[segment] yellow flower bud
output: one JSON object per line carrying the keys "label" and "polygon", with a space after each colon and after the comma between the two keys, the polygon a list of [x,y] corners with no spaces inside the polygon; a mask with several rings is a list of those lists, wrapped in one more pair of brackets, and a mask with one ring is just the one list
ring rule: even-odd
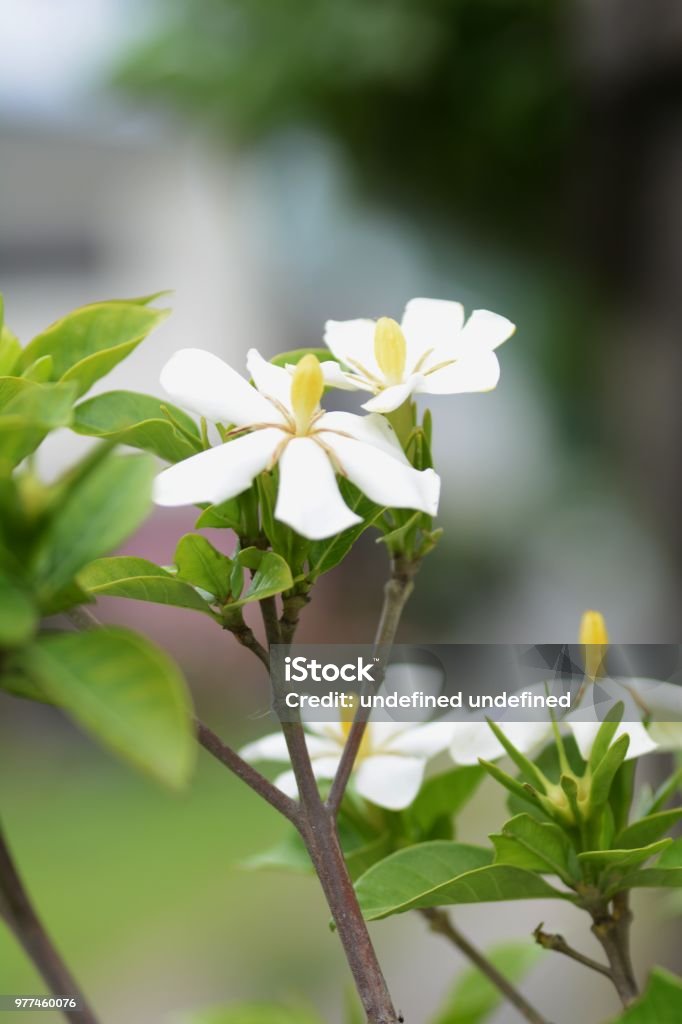
{"label": "yellow flower bud", "polygon": [[604,617],[600,612],[592,610],[586,610],[582,617],[579,632],[579,643],[585,646],[585,675],[593,681],[605,674],[603,664],[609,642],[609,637]]}
{"label": "yellow flower bud", "polygon": [[406,342],[402,330],[396,321],[390,318],[383,317],[377,321],[374,338],[374,349],[376,361],[388,384],[393,384],[401,382],[404,375],[406,359]]}
{"label": "yellow flower bud", "polygon": [[297,434],[301,435],[307,432],[311,419],[318,408],[324,388],[324,381],[320,363],[314,354],[307,354],[298,363],[293,371],[290,395],[296,426]]}

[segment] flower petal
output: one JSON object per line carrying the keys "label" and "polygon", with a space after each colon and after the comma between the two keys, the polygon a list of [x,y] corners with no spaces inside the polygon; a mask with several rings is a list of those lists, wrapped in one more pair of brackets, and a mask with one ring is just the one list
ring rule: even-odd
{"label": "flower petal", "polygon": [[[496,387],[500,376],[500,365],[493,351],[483,350],[464,355],[453,362],[429,373],[425,373],[417,377],[414,390],[418,393],[435,394],[449,394],[490,391]],[[370,403],[366,403],[364,407],[369,408]]]}
{"label": "flower petal", "polygon": [[335,411],[324,414],[316,423],[315,429],[324,435],[328,431],[348,435],[358,441],[364,442],[382,450],[404,464],[409,465],[409,461],[402,448],[393,428],[383,416],[376,414],[361,416],[351,413],[339,411]]}
{"label": "flower petal", "polygon": [[256,475],[265,469],[282,440],[287,436],[277,428],[265,428],[197,454],[161,472],[156,478],[154,484],[154,500],[157,505],[166,506],[189,505],[204,502],[217,503],[238,495],[248,488]]}
{"label": "flower petal", "polygon": [[324,340],[330,350],[337,359],[349,366],[356,372],[360,372],[357,363],[383,382],[384,376],[377,364],[374,353],[374,337],[376,322],[370,319],[355,319],[344,321],[328,320],[325,326]]}
{"label": "flower petal", "polygon": [[395,753],[403,755],[412,755],[428,759],[437,755],[447,748],[452,743],[454,722],[433,722],[428,724],[413,726],[396,736],[382,747],[384,753]]}
{"label": "flower petal", "polygon": [[[477,764],[480,758],[490,761],[506,755],[504,749],[494,735],[487,723],[480,721],[454,722],[453,737],[450,749],[450,754],[455,763],[465,765]],[[523,753],[531,753],[541,748],[551,736],[551,724],[547,721],[538,721],[518,722],[506,721],[499,724],[505,735],[515,747]]]}
{"label": "flower petal", "polygon": [[358,793],[371,802],[390,810],[400,810],[410,805],[418,793],[424,776],[425,762],[423,758],[391,755],[371,755],[360,762],[355,773],[355,785]]}
{"label": "flower petal", "polygon": [[282,732],[276,732],[262,737],[243,746],[239,751],[240,756],[249,762],[266,761],[275,761],[286,762],[290,760],[287,746]]}
{"label": "flower petal", "polygon": [[328,456],[318,444],[309,437],[296,437],[288,443],[280,459],[280,478],[275,517],[309,539],[317,540],[332,536],[360,522],[361,518],[349,509],[343,500],[336,482],[334,470]]}
{"label": "flower petal", "polygon": [[446,300],[437,300],[425,298],[414,298],[407,303],[402,322],[402,327],[408,347],[407,356],[407,366],[410,371],[423,355],[431,349],[444,349],[454,353],[464,322],[464,309],[460,303]]}
{"label": "flower petal", "polygon": [[474,310],[464,326],[461,333],[459,343],[464,351],[470,347],[483,348],[491,350],[496,348],[510,337],[515,332],[516,326],[507,318],[487,310]]}
{"label": "flower petal", "polygon": [[289,769],[278,776],[274,781],[275,786],[285,793],[288,796],[294,799],[298,799],[298,788],[293,770]]}
{"label": "flower petal", "polygon": [[183,349],[174,354],[161,371],[161,383],[165,391],[180,405],[214,422],[247,426],[258,423],[283,423],[283,418],[276,408],[238,373],[212,353],[198,349]]}
{"label": "flower petal", "polygon": [[388,413],[400,407],[417,390],[424,390],[419,387],[424,378],[418,374],[413,374],[404,382],[387,387],[380,391],[361,406],[369,412],[378,413]]}
{"label": "flower petal", "polygon": [[677,721],[673,722],[662,722],[657,721],[648,723],[648,731],[651,738],[656,744],[659,751],[672,751],[682,749],[682,723]]}
{"label": "flower petal", "polygon": [[440,477],[431,469],[420,471],[401,463],[391,455],[368,444],[331,433],[325,436],[325,440],[338,458],[345,473],[371,500],[389,507],[415,509],[434,516],[437,512],[440,488]]}
{"label": "flower petal", "polygon": [[256,348],[251,348],[247,354],[247,368],[259,392],[265,397],[274,399],[282,405],[291,412],[291,403],[290,399],[292,379],[291,373],[283,367],[277,366],[263,358]]}
{"label": "flower petal", "polygon": [[372,390],[369,384],[364,383],[351,377],[345,373],[338,362],[333,360],[325,360],[320,363],[324,381],[326,386],[347,390]]}

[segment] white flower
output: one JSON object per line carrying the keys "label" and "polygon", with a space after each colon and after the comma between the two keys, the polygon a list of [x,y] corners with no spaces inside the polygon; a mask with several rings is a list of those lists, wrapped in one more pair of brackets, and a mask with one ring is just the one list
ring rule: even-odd
{"label": "white flower", "polygon": [[343,412],[324,412],[318,405],[324,386],[319,361],[312,355],[305,356],[291,372],[267,362],[253,348],[248,354],[247,363],[255,388],[219,358],[202,350],[186,349],[174,354],[160,375],[163,387],[179,404],[215,423],[234,425],[232,439],[164,470],[155,480],[155,503],[168,506],[224,501],[243,492],[261,472],[279,465],[279,488],[274,516],[311,540],[330,537],[362,521],[344,502],[335,479],[337,473],[346,476],[372,500],[384,506],[419,510],[433,516],[437,511],[440,481],[434,470],[417,471],[410,465],[392,429],[381,416],[359,416]]}
{"label": "white flower", "polygon": [[408,303],[400,326],[391,318],[327,321],[324,339],[332,353],[344,366],[332,361],[322,363],[326,383],[340,388],[365,390],[375,395],[363,405],[368,411],[386,413],[396,409],[414,393],[449,394],[493,390],[499,381],[500,367],[493,350],[510,337],[516,328],[508,319],[486,310],[475,310],[466,323],[462,304],[450,301],[415,298]]}
{"label": "white flower", "polygon": [[[420,789],[428,760],[448,748],[453,724],[441,722],[418,725],[402,722],[369,722],[367,726],[353,771],[354,786],[358,794],[374,804],[392,810],[401,810],[412,803]],[[308,722],[306,739],[314,774],[317,779],[330,780],[335,776],[351,725],[351,721],[328,721],[317,723]],[[274,733],[247,745],[240,753],[248,760],[290,761],[282,733]],[[291,796],[298,795],[293,770],[288,770],[276,779],[276,785]]]}

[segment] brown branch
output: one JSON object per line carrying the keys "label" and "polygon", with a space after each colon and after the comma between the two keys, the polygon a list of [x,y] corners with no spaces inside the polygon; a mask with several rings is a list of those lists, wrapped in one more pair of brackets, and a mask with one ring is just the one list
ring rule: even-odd
{"label": "brown branch", "polygon": [[197,738],[202,747],[259,795],[263,799],[297,827],[300,823],[300,812],[298,804],[279,789],[219,738],[207,725],[195,718],[195,722]]}
{"label": "brown branch", "polygon": [[430,908],[419,911],[428,922],[432,931],[444,937],[469,959],[529,1024],[550,1024],[547,1020],[529,1003],[518,989],[456,928],[445,911],[438,908]]}
{"label": "brown branch", "polygon": [[610,977],[624,1007],[629,1006],[638,995],[639,991],[631,959],[630,946],[630,929],[632,914],[629,905],[629,893],[621,892],[613,898],[611,910],[604,906],[595,908],[590,911],[593,918],[592,932],[601,944],[610,965]]}
{"label": "brown branch", "polygon": [[269,653],[258,640],[253,631],[245,622],[243,616],[241,609],[236,613],[231,614],[229,619],[225,621],[224,628],[233,634],[240,645],[251,651],[261,662],[269,673],[270,667],[270,662]]}
{"label": "brown branch", "polygon": [[9,848],[0,829],[0,913],[53,994],[73,998],[78,1002],[78,1010],[65,1009],[61,1011],[66,1019],[74,1024],[97,1024],[97,1019],[75,979],[64,962],[35,911],[12,858]]}
{"label": "brown branch", "polygon": [[613,980],[611,969],[607,966],[581,953],[570,946],[561,935],[547,933],[542,930],[543,925],[541,924],[532,932],[536,942],[544,948],[560,953],[600,974],[606,976],[609,980]]}
{"label": "brown branch", "polygon": [[[392,561],[390,577],[385,585],[383,605],[375,639],[375,649],[385,661],[389,655],[395,639],[403,610],[413,590],[415,576],[419,567],[419,562],[400,557]],[[372,708],[359,707],[351,727],[329,795],[327,803],[333,814],[337,815],[363,739]],[[375,686],[379,685],[382,680],[377,680]]]}

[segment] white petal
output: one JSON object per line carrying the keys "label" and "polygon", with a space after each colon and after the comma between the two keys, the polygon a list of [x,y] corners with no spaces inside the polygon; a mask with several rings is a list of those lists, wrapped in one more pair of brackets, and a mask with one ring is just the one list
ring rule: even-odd
{"label": "white petal", "polygon": [[332,536],[360,522],[361,518],[349,509],[343,500],[336,482],[334,470],[327,455],[315,441],[306,437],[298,437],[289,442],[280,459],[280,477],[275,517],[309,539],[317,540]]}
{"label": "white petal", "polygon": [[276,761],[289,762],[289,755],[287,746],[283,734],[280,732],[267,735],[246,745],[239,750],[240,756],[248,761]]}
{"label": "white petal", "polygon": [[460,344],[464,350],[471,347],[492,349],[496,348],[510,337],[515,331],[515,326],[511,321],[504,317],[487,310],[474,310],[463,327],[460,338]]}
{"label": "white petal", "polygon": [[504,755],[504,749],[495,737],[487,723],[481,721],[465,722],[453,722],[453,733],[450,754],[454,762],[461,765],[477,765],[480,757],[487,761],[492,761]]}
{"label": "white petal", "polygon": [[161,383],[165,391],[180,405],[214,422],[247,426],[258,423],[280,423],[283,419],[275,407],[240,375],[217,356],[200,349],[183,349],[173,355],[161,372]]}
{"label": "white petal", "polygon": [[359,364],[380,380],[384,380],[384,375],[379,368],[374,355],[374,337],[376,322],[370,319],[356,319],[345,321],[328,320],[325,326],[324,340],[330,350],[336,358],[352,368],[354,372],[361,372],[355,364]]}
{"label": "white petal", "polygon": [[[500,365],[493,351],[483,350],[463,356],[452,363],[432,372],[420,375],[415,384],[415,392],[435,395],[491,391],[496,387],[500,376]],[[363,407],[368,408],[369,402]]]}
{"label": "white petal", "polygon": [[358,793],[366,799],[382,807],[392,810],[400,810],[410,805],[418,793],[424,776],[425,762],[422,758],[390,755],[372,755],[361,761],[355,773],[355,785]]}
{"label": "white petal", "polygon": [[[626,733],[630,736],[630,742],[626,756],[627,760],[642,756],[657,749],[657,744],[650,736],[641,722],[621,722],[614,736],[614,741]],[[569,716],[566,721],[575,738],[582,757],[588,759],[601,724],[600,722],[582,722],[572,721]]]}
{"label": "white petal", "polygon": [[418,375],[412,375],[404,382],[387,387],[380,391],[372,398],[363,404],[363,408],[370,412],[379,413],[388,413],[400,407],[417,390],[425,390],[419,386],[425,378]]}
{"label": "white petal", "polygon": [[383,752],[417,756],[428,759],[435,756],[447,748],[453,740],[453,722],[435,722],[411,727],[383,746]]}
{"label": "white petal", "polygon": [[353,379],[344,372],[338,362],[332,359],[321,361],[321,365],[324,382],[328,386],[346,390],[372,390],[368,384],[364,384]]}
{"label": "white petal", "polygon": [[682,723],[678,722],[650,722],[647,728],[651,739],[657,744],[657,748],[661,751],[670,751],[682,749]]}
{"label": "white petal", "polygon": [[291,412],[291,406],[290,397],[292,378],[291,374],[286,368],[277,366],[264,359],[256,349],[252,347],[247,354],[247,369],[259,392],[264,396],[274,399]]}
{"label": "white petal", "polygon": [[314,429],[323,432],[323,441],[327,431],[348,435],[358,441],[364,442],[382,450],[408,466],[409,462],[392,427],[383,415],[375,414],[360,416],[349,412],[336,411],[324,414],[317,422]]}
{"label": "white petal", "polygon": [[340,760],[340,752],[333,756],[313,757],[311,754],[311,762],[314,776],[318,779],[333,779],[336,774]]}
{"label": "white petal", "polygon": [[682,720],[682,686],[658,680],[642,678],[623,678],[616,681],[656,719],[662,721],[678,722]]}
{"label": "white petal", "polygon": [[274,780],[274,784],[287,795],[295,799],[298,798],[298,788],[293,770],[290,769],[282,773]]}
{"label": "white petal", "polygon": [[407,368],[412,370],[423,354],[430,349],[445,349],[454,353],[464,321],[464,311],[462,305],[457,302],[424,298],[416,298],[409,301],[406,307],[402,322],[402,327],[407,343],[408,349]]}
{"label": "white petal", "polygon": [[259,473],[265,469],[283,438],[287,436],[278,428],[265,428],[251,433],[193,456],[165,470],[157,476],[154,482],[154,502],[162,506],[177,506],[208,502],[215,503],[223,501],[242,493]]}
{"label": "white petal", "polygon": [[441,478],[431,469],[420,471],[401,463],[392,456],[370,445],[335,434],[329,434],[324,436],[336,455],[349,479],[374,502],[388,507],[414,509],[434,516],[437,512]]}

